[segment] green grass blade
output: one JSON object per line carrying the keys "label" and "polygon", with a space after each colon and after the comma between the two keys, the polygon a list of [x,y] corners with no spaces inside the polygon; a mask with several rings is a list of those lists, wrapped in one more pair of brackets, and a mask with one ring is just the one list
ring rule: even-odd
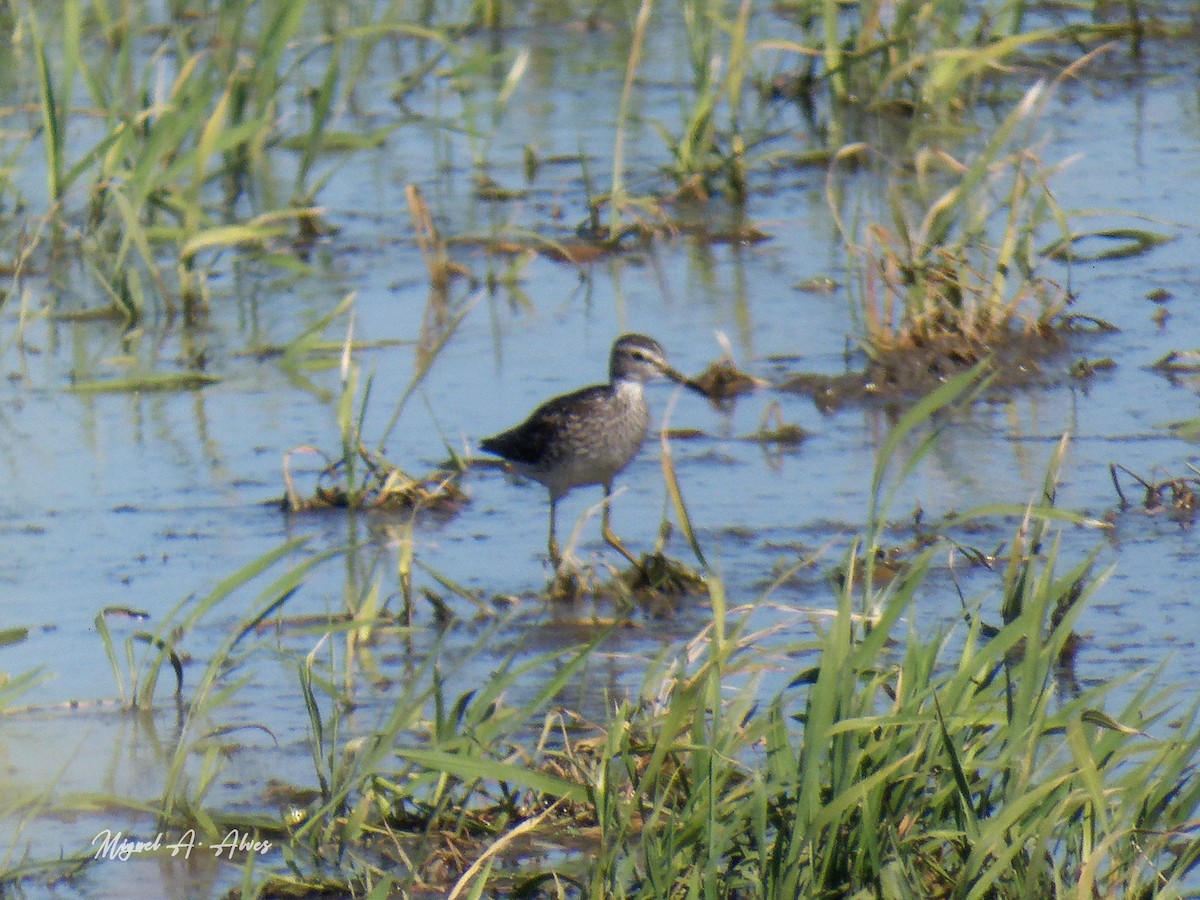
{"label": "green grass blade", "polygon": [[47,182],[49,195],[52,201],[60,201],[62,194],[62,172],[63,154],[60,112],[44,44],[35,15],[30,20],[34,49],[38,70],[38,81],[41,99],[40,107],[47,168]]}
{"label": "green grass blade", "polygon": [[433,770],[446,773],[465,780],[480,779],[518,785],[543,794],[576,802],[584,802],[588,796],[584,786],[561,777],[531,769],[524,765],[501,762],[467,754],[402,746],[394,749],[396,755]]}

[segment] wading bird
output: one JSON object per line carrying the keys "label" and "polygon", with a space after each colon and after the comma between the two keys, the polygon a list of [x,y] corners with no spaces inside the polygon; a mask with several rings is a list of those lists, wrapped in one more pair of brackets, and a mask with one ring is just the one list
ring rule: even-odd
{"label": "wading bird", "polygon": [[[643,443],[649,424],[649,412],[643,389],[644,383],[660,375],[687,386],[691,382],[667,363],[664,350],[654,339],[638,334],[627,334],[617,339],[611,348],[608,383],[591,386],[554,398],[541,405],[521,424],[481,442],[481,449],[504,458],[522,475],[545,485],[550,495],[548,552],[556,571],[561,562],[555,527],[556,503],[574,487],[603,484],[606,501],[610,499],[614,477],[627,467]],[[635,565],[640,565],[611,530],[609,502],[605,502],[602,515],[603,539]]]}

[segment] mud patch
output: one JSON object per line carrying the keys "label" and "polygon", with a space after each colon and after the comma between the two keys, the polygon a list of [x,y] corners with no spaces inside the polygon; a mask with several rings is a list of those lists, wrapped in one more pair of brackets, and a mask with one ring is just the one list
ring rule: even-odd
{"label": "mud patch", "polygon": [[[1106,323],[1093,323],[1091,327],[1073,326],[1046,332],[1012,333],[987,343],[970,341],[954,334],[920,342],[912,346],[876,354],[862,370],[832,376],[815,373],[797,373],[778,385],[779,390],[809,395],[822,412],[831,412],[848,405],[873,401],[895,402],[926,395],[948,379],[969,370],[987,359],[993,376],[989,391],[1057,385],[1082,376],[1076,355],[1072,356],[1072,337],[1110,330]],[[1094,366],[1087,374],[1104,370],[1105,366]]]}

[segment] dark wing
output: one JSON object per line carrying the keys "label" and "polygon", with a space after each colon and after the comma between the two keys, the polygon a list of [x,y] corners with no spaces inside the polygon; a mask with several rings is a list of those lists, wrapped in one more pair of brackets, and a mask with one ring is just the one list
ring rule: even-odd
{"label": "dark wing", "polygon": [[561,440],[565,431],[570,431],[581,417],[586,418],[588,409],[604,399],[611,388],[607,385],[594,385],[551,399],[540,406],[522,423],[497,435],[483,439],[480,444],[481,449],[513,462],[533,466],[553,458],[553,446],[556,440]]}

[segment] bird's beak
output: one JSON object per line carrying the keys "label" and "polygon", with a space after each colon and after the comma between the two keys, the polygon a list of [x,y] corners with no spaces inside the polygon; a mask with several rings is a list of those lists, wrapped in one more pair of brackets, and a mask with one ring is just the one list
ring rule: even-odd
{"label": "bird's beak", "polygon": [[677,383],[684,384],[688,383],[688,378],[670,366],[665,364],[662,366],[662,374],[667,378]]}
{"label": "bird's beak", "polygon": [[707,391],[693,380],[689,377],[684,375],[668,365],[664,365],[662,371],[663,375],[670,380],[708,397]]}

